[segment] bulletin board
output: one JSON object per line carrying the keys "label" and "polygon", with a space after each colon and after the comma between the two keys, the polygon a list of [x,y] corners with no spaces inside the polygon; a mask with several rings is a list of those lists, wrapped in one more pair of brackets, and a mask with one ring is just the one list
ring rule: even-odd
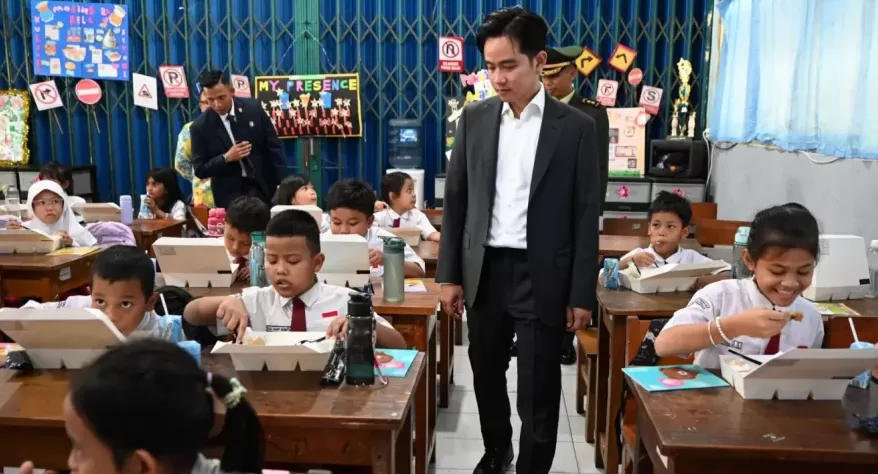
{"label": "bulletin board", "polygon": [[361,86],[358,72],[341,74],[292,75],[286,76],[265,76],[255,77],[255,97],[272,120],[279,138],[316,137],[362,137],[362,122],[360,92]]}
{"label": "bulletin board", "polygon": [[129,80],[128,29],[128,11],[125,5],[98,3],[81,3],[39,0],[31,0],[33,66],[35,76],[54,76],[114,80]]}
{"label": "bulletin board", "polygon": [[642,177],[645,173],[646,139],[645,126],[638,124],[638,118],[646,112],[643,108],[638,107],[634,108],[607,108],[610,135],[609,144],[609,169],[608,176],[613,177]]}

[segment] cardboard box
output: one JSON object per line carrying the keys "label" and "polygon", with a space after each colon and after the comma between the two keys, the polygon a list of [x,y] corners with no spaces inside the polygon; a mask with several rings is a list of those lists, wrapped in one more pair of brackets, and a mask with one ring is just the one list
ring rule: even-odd
{"label": "cardboard box", "polygon": [[370,271],[367,240],[359,235],[338,235],[327,233],[320,236],[322,254],[326,256],[321,270],[317,275],[319,280],[333,285],[363,288],[369,281]]}
{"label": "cardboard box", "polygon": [[398,237],[403,239],[409,247],[417,247],[420,242],[421,233],[419,228],[400,228],[384,227],[383,229],[393,234]]}
{"label": "cardboard box", "polygon": [[42,232],[25,228],[19,229],[4,229],[0,230],[0,254],[8,254],[12,253],[25,254],[45,254],[50,253],[60,248],[61,240],[59,236],[50,236]]}
{"label": "cardboard box", "polygon": [[[240,344],[217,342],[212,351],[215,354],[229,354],[237,371],[293,371],[297,370],[306,371],[323,371],[335,343],[335,339],[325,340],[314,343],[302,343],[302,341],[310,341],[319,339],[325,336],[325,332],[262,332],[252,331],[248,328],[244,338],[245,344]],[[264,344],[255,345],[247,343],[255,339],[262,339]]]}
{"label": "cardboard box", "polygon": [[850,235],[821,235],[819,243],[820,256],[812,278],[812,283],[803,293],[804,298],[814,301],[832,301],[865,298],[866,294],[870,287],[870,280],[865,240],[861,237]]}
{"label": "cardboard box", "polygon": [[163,276],[167,285],[196,287],[200,288],[211,287],[229,288],[234,281],[238,265],[231,263],[222,239],[199,238],[160,237],[152,246]]}
{"label": "cardboard box", "polygon": [[72,206],[73,211],[82,217],[85,222],[121,222],[121,211],[118,205],[114,203],[80,203]]}
{"label": "cardboard box", "polygon": [[698,264],[683,264],[671,263],[659,267],[639,269],[639,278],[636,271],[628,269],[619,272],[620,283],[625,287],[639,293],[653,293],[683,291],[690,290],[698,277],[710,275],[727,268],[728,264],[722,261],[715,261],[710,263]]}
{"label": "cardboard box", "polygon": [[81,368],[100,355],[109,347],[123,343],[126,339],[103,312],[89,308],[61,308],[57,309],[25,308],[16,309],[7,308],[0,310],[0,329],[18,344],[25,349],[35,368],[42,369],[77,369]]}
{"label": "cardboard box", "polygon": [[314,218],[318,225],[318,227],[321,227],[323,222],[323,210],[317,206],[313,205],[276,205],[271,208],[271,217],[288,210],[299,210],[307,212]]}
{"label": "cardboard box", "polygon": [[782,400],[841,400],[851,380],[862,372],[870,370],[878,364],[878,350],[824,349],[795,349],[772,356],[748,356],[763,363],[758,366],[734,355],[721,356],[721,369],[723,378],[733,386],[744,399],[770,400],[775,397]]}

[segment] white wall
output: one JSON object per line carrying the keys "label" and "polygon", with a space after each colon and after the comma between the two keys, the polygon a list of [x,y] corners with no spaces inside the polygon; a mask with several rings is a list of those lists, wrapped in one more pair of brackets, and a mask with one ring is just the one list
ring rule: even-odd
{"label": "white wall", "polygon": [[[750,220],[758,210],[773,205],[794,201],[806,206],[817,217],[822,233],[863,235],[867,242],[878,237],[878,164],[868,160],[841,159],[829,164],[815,164],[804,155],[740,144],[725,152],[714,148],[711,188],[718,207],[718,219]],[[819,161],[832,158],[812,153],[813,159]]]}

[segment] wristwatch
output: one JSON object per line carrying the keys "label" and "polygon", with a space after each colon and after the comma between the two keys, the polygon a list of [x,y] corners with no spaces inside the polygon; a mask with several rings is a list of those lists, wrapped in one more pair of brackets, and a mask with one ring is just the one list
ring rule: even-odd
{"label": "wristwatch", "polygon": [[224,162],[228,163],[229,161],[229,160],[226,154],[224,153],[222,156],[222,157],[224,161]]}

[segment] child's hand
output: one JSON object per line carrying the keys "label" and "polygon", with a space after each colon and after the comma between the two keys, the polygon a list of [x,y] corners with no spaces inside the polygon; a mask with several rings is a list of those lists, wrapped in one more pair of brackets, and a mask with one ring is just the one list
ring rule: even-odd
{"label": "child's hand", "polygon": [[650,252],[642,251],[644,252],[639,252],[632,257],[632,260],[637,267],[646,267],[655,264],[655,258]]}
{"label": "child's hand", "polygon": [[144,200],[144,203],[148,208],[151,212],[155,213],[158,209],[158,208],[155,202],[151,197],[147,196]]}
{"label": "child's hand", "polygon": [[388,204],[382,201],[376,201],[374,208],[374,211],[377,212],[388,208]]}
{"label": "child's hand", "polygon": [[20,466],[19,470],[19,474],[33,474],[34,468],[34,464],[30,461],[26,461]]}
{"label": "child's hand", "polygon": [[66,231],[59,231],[59,237],[61,238],[61,242],[62,246],[71,246],[73,242],[72,241],[71,237],[69,235]]}
{"label": "child's hand", "polygon": [[221,303],[217,311],[217,318],[222,321],[228,330],[236,334],[236,343],[240,343],[243,339],[246,329],[249,324],[249,316],[243,301],[239,298],[229,298]]}
{"label": "child's hand", "polygon": [[250,276],[250,272],[249,265],[243,264],[238,267],[237,272],[237,281],[249,281]]}
{"label": "child's hand", "polygon": [[8,220],[6,228],[12,230],[16,229],[20,229],[22,228],[22,224],[20,221],[16,220]]}
{"label": "child's hand", "polygon": [[326,337],[329,338],[337,337],[341,339],[345,339],[348,324],[346,316],[337,316],[330,324],[326,331]]}
{"label": "child's hand", "polygon": [[369,248],[369,263],[371,267],[375,268],[383,265],[383,253],[381,250]]}
{"label": "child's hand", "polygon": [[768,309],[756,308],[741,313],[729,319],[733,321],[740,328],[736,331],[743,335],[756,338],[769,338],[780,333],[790,318],[790,314],[776,311]]}

